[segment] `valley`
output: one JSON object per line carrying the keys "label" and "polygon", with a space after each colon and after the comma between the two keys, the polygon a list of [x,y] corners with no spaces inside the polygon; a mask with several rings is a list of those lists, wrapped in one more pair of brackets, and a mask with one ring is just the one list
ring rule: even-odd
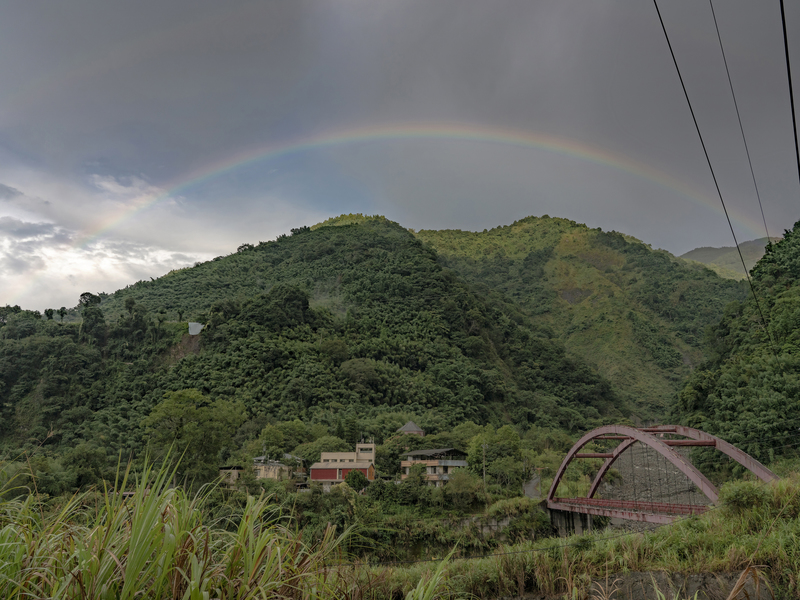
{"label": "valley", "polygon": [[[627,556],[614,568],[687,574],[739,568],[738,553],[770,519],[785,529],[766,528],[762,560],[777,561],[772,536],[793,535],[793,522],[777,506],[796,497],[794,475],[775,488],[749,489],[733,467],[698,457],[705,473],[724,486],[719,510],[630,538],[603,531],[572,539],[564,551],[527,483],[535,480],[546,491],[566,451],[581,434],[600,425],[680,422],[721,436],[786,475],[797,462],[792,420],[776,416],[796,414],[795,351],[799,243],[794,230],[770,247],[752,271],[760,304],[743,284],[617,232],[605,232],[563,219],[533,216],[487,232],[409,230],[380,216],[344,215],[263,243],[108,294],[84,293],[76,309],[46,314],[10,306],[0,309],[0,446],[3,450],[3,501],[12,512],[27,496],[43,507],[39,527],[65,527],[84,518],[76,504],[66,523],[50,523],[61,507],[109,489],[128,490],[146,510],[140,486],[173,481],[183,493],[164,487],[153,502],[187,502],[202,490],[203,501],[184,508],[216,537],[243,527],[256,499],[285,537],[315,553],[337,532],[336,559],[361,565],[337,585],[367,586],[376,597],[392,597],[438,565],[425,562],[448,555],[447,578],[459,591],[489,598],[526,591],[553,594],[590,589],[611,556]],[[366,442],[375,450],[360,478],[337,472],[325,488],[308,472]],[[402,462],[410,451],[460,457],[452,472]],[[597,465],[590,460],[564,477],[564,494],[584,495]],[[629,496],[632,472],[621,467],[606,493]],[[702,562],[682,554],[681,537],[710,545]],[[479,583],[465,565],[505,573],[492,585]],[[581,577],[573,581],[556,566],[567,554],[580,566]],[[722,526],[732,516],[750,522],[747,536]],[[742,505],[742,498],[760,497],[765,511]],[[769,571],[770,581],[792,588],[780,571]],[[410,422],[425,435],[405,435],[401,429]],[[266,476],[258,468],[269,463],[282,475]],[[190,335],[187,322],[203,324],[200,334]],[[676,554],[660,554],[651,548],[667,544]],[[237,477],[220,485],[220,469]]]}

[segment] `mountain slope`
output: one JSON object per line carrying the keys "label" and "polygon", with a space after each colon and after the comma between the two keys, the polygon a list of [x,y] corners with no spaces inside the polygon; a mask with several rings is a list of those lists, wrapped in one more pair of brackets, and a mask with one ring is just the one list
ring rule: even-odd
{"label": "mountain slope", "polygon": [[740,283],[722,279],[704,267],[686,263],[661,250],[654,251],[642,242],[615,232],[609,233],[564,219],[528,217],[508,226],[477,233],[454,230],[417,232],[417,236],[438,252],[441,263],[484,289],[500,293],[522,307],[539,322],[547,325],[571,352],[590,363],[611,382],[616,392],[644,417],[661,416],[692,366],[704,360],[700,344],[704,328],[720,319],[725,304],[743,297],[744,290]]}
{"label": "mountain slope", "polygon": [[[740,256],[735,247],[701,247],[690,251],[680,256],[680,258],[697,262],[704,264],[722,277],[733,279],[742,279],[746,276],[742,266]],[[770,238],[765,238],[744,242],[739,246],[748,271],[752,269],[764,253]],[[771,238],[773,244],[782,238]]]}
{"label": "mountain slope", "polygon": [[[711,359],[692,374],[679,396],[675,409],[676,416],[684,422],[719,435],[760,460],[770,460],[779,455],[796,455],[797,431],[800,426],[800,290],[800,221],[787,233],[784,238],[771,246],[753,269],[752,278],[759,304],[750,295],[744,303],[737,303],[727,308],[723,317],[711,330],[707,341]],[[767,325],[765,329],[762,313]]]}
{"label": "mountain slope", "polygon": [[[81,324],[57,323],[23,311],[0,322],[0,433],[7,448],[43,443],[57,450],[89,443],[93,449],[141,453],[147,441],[139,424],[166,392],[195,387],[213,400],[239,400],[245,405],[250,423],[243,430],[258,432],[267,419],[299,419],[333,428],[341,421],[352,421],[361,433],[381,438],[395,429],[393,414],[414,414],[421,426],[434,431],[472,420],[485,423],[524,422],[576,431],[624,416],[609,383],[582,362],[569,357],[561,344],[513,306],[495,305],[469,283],[437,264],[437,255],[399,225],[382,219],[370,219],[358,224],[295,230],[294,235],[256,246],[244,245],[234,254],[119,290],[98,304],[87,294]],[[186,334],[185,318],[207,323],[199,342]]]}

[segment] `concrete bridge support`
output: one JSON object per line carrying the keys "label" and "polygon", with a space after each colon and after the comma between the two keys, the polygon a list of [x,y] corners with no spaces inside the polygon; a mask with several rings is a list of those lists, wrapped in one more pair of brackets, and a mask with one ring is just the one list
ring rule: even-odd
{"label": "concrete bridge support", "polygon": [[553,509],[548,509],[551,523],[558,533],[559,537],[567,537],[574,534],[580,535],[591,532],[593,528],[592,519],[592,515],[583,513]]}

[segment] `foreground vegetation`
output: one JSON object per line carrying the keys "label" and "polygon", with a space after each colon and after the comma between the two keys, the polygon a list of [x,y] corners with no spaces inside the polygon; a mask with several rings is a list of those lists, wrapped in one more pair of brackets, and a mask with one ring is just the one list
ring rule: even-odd
{"label": "foreground vegetation", "polygon": [[[447,583],[452,591],[465,597],[494,598],[531,592],[564,595],[570,598],[586,598],[598,589],[591,582],[613,581],[616,577],[635,572],[666,572],[672,574],[718,573],[738,574],[750,566],[757,566],[780,598],[800,598],[800,500],[800,480],[795,476],[767,485],[750,482],[736,482],[722,487],[719,507],[699,517],[693,517],[644,533],[622,533],[610,530],[564,539],[548,539],[500,548],[491,556],[475,560],[454,560],[447,570]],[[380,567],[361,572],[362,580],[383,581],[380,597],[391,597],[392,590],[407,589],[421,578],[428,577],[435,564],[424,563],[404,568]]]}
{"label": "foreground vegetation", "polygon": [[645,533],[602,532],[568,539],[546,539],[497,548],[484,558],[476,558],[458,546],[443,559],[412,564],[369,564],[348,553],[347,546],[355,547],[356,530],[327,528],[319,538],[304,543],[296,527],[264,497],[249,497],[243,511],[234,519],[211,519],[205,506],[211,491],[190,497],[180,488],[169,489],[170,473],[144,470],[133,485],[123,477],[117,489],[82,494],[49,502],[39,502],[35,493],[0,503],[0,595],[5,598],[222,598],[408,598],[493,598],[526,592],[565,594],[572,598],[586,598],[593,591],[592,580],[603,581],[629,572],[710,573],[735,573],[756,565],[781,597],[800,597],[800,481],[795,475],[769,485],[742,481],[723,486],[719,507],[702,516],[694,517]]}

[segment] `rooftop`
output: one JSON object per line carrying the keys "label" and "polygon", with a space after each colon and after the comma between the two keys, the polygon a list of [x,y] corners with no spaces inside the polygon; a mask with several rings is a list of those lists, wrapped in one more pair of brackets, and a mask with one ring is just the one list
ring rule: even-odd
{"label": "rooftop", "polygon": [[407,423],[397,430],[397,432],[423,432],[423,430],[412,421],[408,421]]}
{"label": "rooftop", "polygon": [[427,449],[412,451],[404,453],[406,455],[410,458],[413,457],[438,457],[448,455],[466,456],[467,453],[454,448],[440,448],[436,449]]}

